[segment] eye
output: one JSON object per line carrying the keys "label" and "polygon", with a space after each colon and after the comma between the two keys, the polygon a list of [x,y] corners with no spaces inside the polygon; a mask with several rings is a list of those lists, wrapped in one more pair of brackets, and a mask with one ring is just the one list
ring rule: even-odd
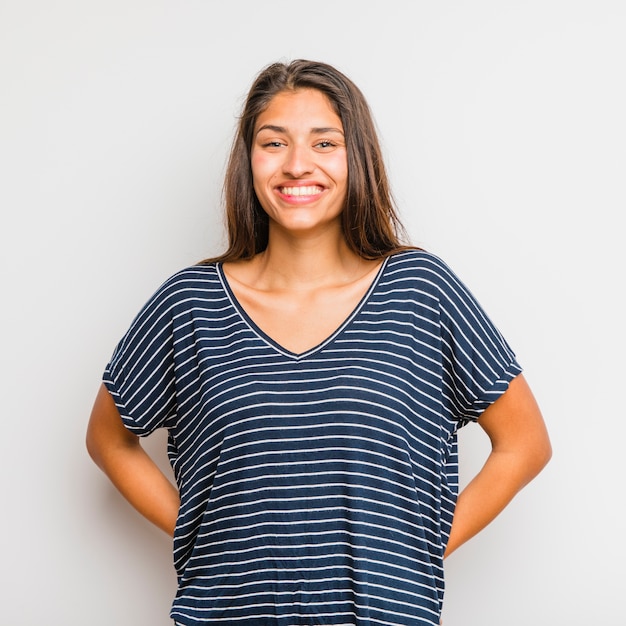
{"label": "eye", "polygon": [[269,141],[264,143],[261,145],[265,148],[277,148],[282,147],[283,143],[279,141]]}
{"label": "eye", "polygon": [[335,143],[329,140],[321,140],[323,141],[319,141],[316,145],[316,147],[323,149],[332,148],[330,147],[335,147]]}

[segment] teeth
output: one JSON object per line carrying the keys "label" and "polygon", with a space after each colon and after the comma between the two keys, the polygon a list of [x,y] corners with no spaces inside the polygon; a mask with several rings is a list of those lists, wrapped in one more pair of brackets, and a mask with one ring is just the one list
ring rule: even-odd
{"label": "teeth", "polygon": [[297,187],[285,187],[281,188],[281,192],[286,195],[298,196],[302,196],[315,195],[321,192],[320,188],[316,186],[299,186]]}

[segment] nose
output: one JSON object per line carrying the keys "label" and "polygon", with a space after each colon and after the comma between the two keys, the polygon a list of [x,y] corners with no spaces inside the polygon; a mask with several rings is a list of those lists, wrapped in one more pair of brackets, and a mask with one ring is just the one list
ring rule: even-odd
{"label": "nose", "polygon": [[312,173],[314,167],[310,150],[307,146],[301,145],[291,145],[286,152],[285,159],[283,166],[283,172],[295,178],[299,178]]}

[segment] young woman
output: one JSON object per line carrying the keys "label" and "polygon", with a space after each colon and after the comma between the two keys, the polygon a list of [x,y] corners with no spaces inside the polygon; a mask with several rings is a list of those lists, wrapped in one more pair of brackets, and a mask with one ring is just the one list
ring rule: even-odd
{"label": "young woman", "polygon": [[[174,538],[174,559],[180,585],[170,613],[177,624],[356,624],[439,625],[444,592],[443,559],[487,525],[546,464],[552,452],[542,416],[511,349],[467,289],[443,261],[428,252],[403,245],[372,118],[363,95],[347,77],[327,64],[301,60],[264,68],[251,87],[232,148],[224,189],[230,247],[222,256],[185,269],[168,279],[144,306],[108,363],[88,426],[87,443],[91,456],[135,508]],[[493,448],[478,476],[458,495],[457,430],[476,419],[489,436]],[[177,482],[175,488],[142,449],[138,438],[163,427],[169,431],[168,452]]]}

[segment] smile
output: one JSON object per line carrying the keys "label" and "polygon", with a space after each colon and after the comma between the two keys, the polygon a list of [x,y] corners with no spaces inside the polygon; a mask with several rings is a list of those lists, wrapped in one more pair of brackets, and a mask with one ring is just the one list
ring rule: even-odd
{"label": "smile", "polygon": [[280,188],[280,192],[285,195],[296,196],[310,196],[319,194],[324,190],[320,187],[316,186],[299,186],[297,187],[284,187]]}

